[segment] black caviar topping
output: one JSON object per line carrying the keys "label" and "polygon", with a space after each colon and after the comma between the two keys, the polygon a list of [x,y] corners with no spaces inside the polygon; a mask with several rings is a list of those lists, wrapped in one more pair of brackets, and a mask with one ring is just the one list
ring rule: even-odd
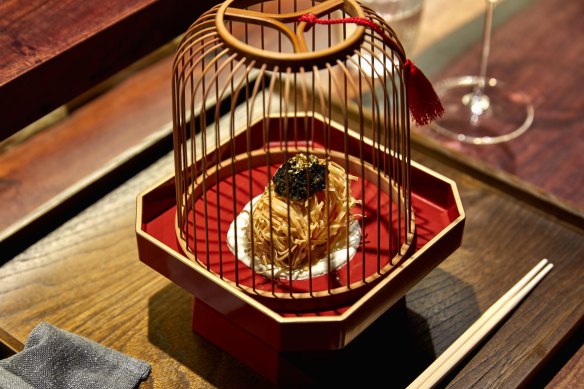
{"label": "black caviar topping", "polygon": [[[286,162],[277,170],[272,179],[275,186],[276,193],[294,200],[304,200],[317,192],[324,190],[326,186],[326,168],[324,164],[320,164],[317,157],[313,155],[307,155],[300,153],[291,158]],[[288,190],[288,183],[290,187]]]}

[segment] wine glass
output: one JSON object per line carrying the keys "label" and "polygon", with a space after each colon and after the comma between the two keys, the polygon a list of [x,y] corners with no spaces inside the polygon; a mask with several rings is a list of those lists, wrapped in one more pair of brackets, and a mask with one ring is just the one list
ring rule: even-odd
{"label": "wine glass", "polygon": [[479,71],[478,75],[449,78],[436,83],[435,89],[445,109],[444,115],[439,119],[433,122],[431,126],[436,132],[462,142],[481,145],[502,143],[516,138],[525,132],[533,123],[534,115],[534,108],[529,98],[521,92],[509,90],[502,81],[487,76],[487,70],[494,10],[497,0],[487,0]]}

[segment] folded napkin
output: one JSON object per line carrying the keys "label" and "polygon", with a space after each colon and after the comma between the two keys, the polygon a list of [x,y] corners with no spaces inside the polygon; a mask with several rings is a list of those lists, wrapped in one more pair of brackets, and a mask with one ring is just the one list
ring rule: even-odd
{"label": "folded napkin", "polygon": [[116,389],[134,388],[150,374],[150,366],[146,362],[132,358],[112,349],[103,346],[98,343],[80,336],[55,327],[47,323],[39,323],[30,334],[23,351],[0,361],[0,388],[5,389],[101,388]]}

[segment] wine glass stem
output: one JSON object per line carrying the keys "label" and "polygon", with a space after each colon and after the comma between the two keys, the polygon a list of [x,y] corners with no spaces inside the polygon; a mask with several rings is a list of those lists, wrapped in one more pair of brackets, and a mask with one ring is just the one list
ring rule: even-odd
{"label": "wine glass stem", "polygon": [[490,45],[494,10],[496,0],[487,0],[487,5],[483,32],[482,45],[482,50],[479,71],[479,75],[478,82],[475,88],[474,93],[476,97],[481,96],[485,87],[487,76],[487,68],[490,49]]}

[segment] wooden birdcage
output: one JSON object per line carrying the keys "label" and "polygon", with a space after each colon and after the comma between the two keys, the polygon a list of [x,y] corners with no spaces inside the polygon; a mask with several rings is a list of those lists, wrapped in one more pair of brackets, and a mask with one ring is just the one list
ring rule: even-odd
{"label": "wooden birdcage", "polygon": [[[278,365],[257,362],[262,359],[278,360],[281,351],[335,349],[343,347],[404,295],[407,290],[459,245],[464,217],[454,183],[411,161],[408,73],[409,62],[393,30],[371,10],[352,0],[302,1],[227,0],[206,12],[188,29],[175,54],[172,83],[175,177],[165,184],[140,196],[138,231],[142,260],[195,294],[193,328],[274,381],[280,381],[282,373]],[[228,328],[234,338],[248,340],[250,335],[267,351],[258,355],[224,339],[217,328]],[[161,198],[172,184],[176,198],[171,211]],[[177,240],[170,242],[167,233],[154,232],[173,226]],[[425,201],[434,195],[427,185],[440,192],[438,200]],[[430,250],[438,235],[443,242],[439,249]],[[420,257],[434,250],[433,258],[423,261]],[[421,232],[415,227],[418,219],[425,221]],[[439,223],[427,223],[431,218],[443,218]],[[416,188],[413,178],[426,187]],[[445,217],[432,214],[438,209]]]}
{"label": "wooden birdcage", "polygon": [[[411,247],[415,232],[414,213],[411,208],[409,136],[409,119],[399,57],[377,34],[357,25],[350,34],[340,25],[310,25],[298,19],[304,14],[332,17],[337,13],[363,18],[374,15],[353,1],[303,2],[256,3],[231,1],[212,9],[188,30],[177,51],[173,76],[175,152],[177,199],[177,236],[186,255],[222,279],[257,297],[270,306],[303,309],[338,304],[343,298],[354,299],[397,265]],[[301,171],[289,172],[289,166],[301,164],[299,158],[315,158],[329,179],[322,180],[321,194],[311,192],[311,163],[305,163]],[[206,109],[207,102],[227,98],[236,103],[243,95],[245,103],[225,116],[216,108]],[[274,175],[287,160],[281,182],[293,189],[297,185],[311,197],[277,192]],[[361,115],[376,118],[350,129],[349,104],[359,104]],[[373,103],[367,107],[359,97],[367,91]],[[399,46],[391,28],[385,33]],[[339,105],[338,96],[348,101]]]}

